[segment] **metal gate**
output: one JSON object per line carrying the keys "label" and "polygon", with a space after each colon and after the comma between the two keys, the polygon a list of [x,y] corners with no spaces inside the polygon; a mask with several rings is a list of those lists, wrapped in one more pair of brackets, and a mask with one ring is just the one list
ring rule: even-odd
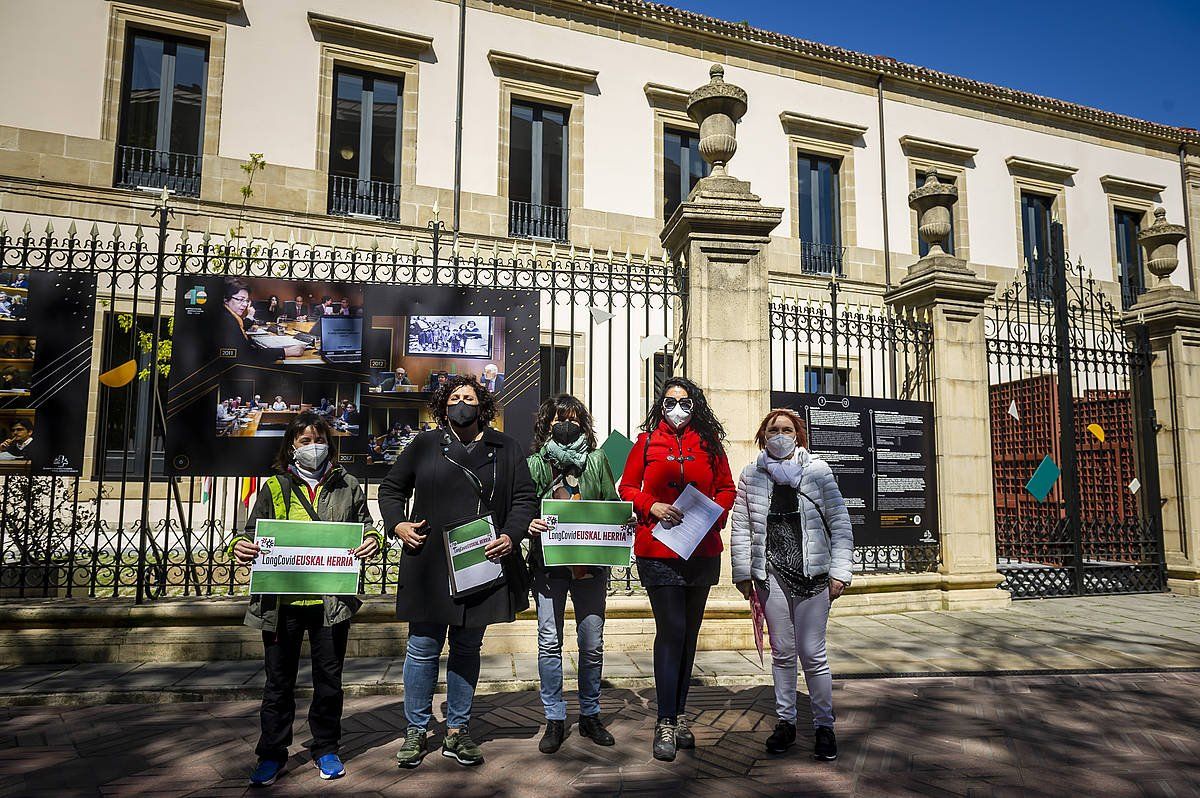
{"label": "metal gate", "polygon": [[[1065,253],[1061,224],[1051,224],[1048,252],[1034,258],[987,310],[986,327],[998,569],[1006,581],[1000,586],[1020,598],[1160,591],[1165,587],[1154,417],[1149,370],[1151,355],[1144,326],[1122,324],[1119,311],[1082,262],[1072,264]],[[1040,467],[1044,484],[1029,482]],[[1052,485],[1042,498],[1036,496],[1047,483]]]}
{"label": "metal gate", "polygon": [[[932,327],[925,318],[884,305],[849,304],[839,300],[839,280],[834,277],[828,284],[828,297],[810,289],[806,299],[772,297],[770,305],[771,377],[772,391],[832,394],[888,399],[931,400]],[[940,543],[900,545],[854,545],[853,571],[863,573],[918,573],[936,571],[941,559]]]}
{"label": "metal gate", "polygon": [[[43,236],[33,233],[28,223],[14,236],[0,219],[0,270],[81,272],[97,276],[97,325],[102,363],[135,357],[143,376],[124,387],[101,392],[87,436],[94,466],[81,477],[30,476],[22,473],[0,474],[0,597],[134,597],[139,601],[171,596],[244,594],[249,570],[232,562],[224,550],[247,512],[242,478],[167,477],[164,470],[162,409],[167,379],[157,376],[168,367],[175,282],[184,276],[212,274],[338,281],[366,285],[407,285],[537,291],[540,298],[540,368],[542,393],[573,392],[591,407],[600,436],[614,430],[634,436],[662,379],[686,369],[682,343],[686,304],[686,273],[664,257],[593,252],[536,243],[468,249],[449,243],[443,224],[435,219],[421,237],[356,243],[354,238],[327,244],[236,240],[167,228],[168,210],[159,209],[157,236],[115,228],[104,234],[92,223],[90,234],[78,235],[75,223],[60,237],[48,223]],[[394,589],[400,552],[388,549],[383,557],[362,567],[360,592],[387,593]],[[633,569],[614,569],[611,591],[630,593],[637,581]]]}

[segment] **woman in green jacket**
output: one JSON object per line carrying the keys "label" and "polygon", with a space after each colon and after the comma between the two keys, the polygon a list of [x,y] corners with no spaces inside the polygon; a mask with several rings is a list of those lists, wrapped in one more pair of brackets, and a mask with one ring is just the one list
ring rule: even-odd
{"label": "woman in green jacket", "polygon": [[[354,596],[252,595],[244,623],[263,632],[266,678],[260,715],[261,735],[255,751],[259,760],[249,779],[254,787],[273,784],[287,762],[295,710],[295,686],[304,634],[309,636],[314,690],[308,717],[313,761],[323,779],[338,778],[346,773],[338,754],[343,697],[342,677],[350,620],[362,603]],[[235,537],[228,550],[243,566],[252,563],[261,552],[253,537],[258,519],[362,523],[364,527],[363,543],[349,553],[362,560],[379,553],[383,540],[370,515],[364,490],[357,480],[331,461],[328,449],[333,432],[327,420],[314,412],[300,412],[287,427],[274,465],[278,473],[264,481],[247,521],[246,534]]]}
{"label": "woman in green jacket", "polygon": [[[538,655],[541,695],[548,724],[538,750],[548,754],[557,751],[565,736],[566,705],[563,699],[562,646],[566,600],[569,593],[575,612],[579,653],[580,734],[603,746],[614,745],[614,738],[599,719],[599,695],[603,658],[603,636],[609,569],[605,567],[563,566],[546,567],[542,556],[541,534],[548,527],[539,516],[531,522],[529,563],[538,618]],[[591,415],[580,399],[564,394],[545,400],[539,408],[528,465],[539,499],[620,501],[605,454],[598,450]]]}

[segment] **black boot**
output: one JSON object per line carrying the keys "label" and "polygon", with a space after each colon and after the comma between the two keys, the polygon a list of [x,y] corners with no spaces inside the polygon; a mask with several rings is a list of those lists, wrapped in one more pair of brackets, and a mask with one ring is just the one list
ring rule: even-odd
{"label": "black boot", "polygon": [[560,747],[564,739],[565,731],[565,722],[562,720],[548,720],[545,732],[539,743],[539,751],[546,754],[551,754],[556,752]]}
{"label": "black boot", "polygon": [[795,725],[786,721],[780,720],[777,724],[773,732],[766,741],[766,749],[769,753],[776,754],[780,754],[786,752],[794,743],[796,739],[796,729]]}
{"label": "black boot", "polygon": [[615,744],[615,740],[613,736],[605,727],[597,714],[593,716],[581,716],[578,725],[580,735],[590,739],[595,743],[602,746],[611,746]]}
{"label": "black boot", "polygon": [[831,761],[836,760],[838,755],[835,735],[832,727],[822,726],[818,726],[815,731],[814,759],[825,761]]}
{"label": "black boot", "polygon": [[676,757],[675,724],[672,719],[660,719],[657,723],[655,729],[655,736],[652,748],[654,758],[663,761],[673,761]]}

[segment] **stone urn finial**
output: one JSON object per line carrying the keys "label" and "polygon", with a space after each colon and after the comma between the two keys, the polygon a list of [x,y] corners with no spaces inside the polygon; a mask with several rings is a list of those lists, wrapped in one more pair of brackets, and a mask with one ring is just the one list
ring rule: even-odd
{"label": "stone urn finial", "polygon": [[1169,277],[1179,264],[1178,246],[1186,237],[1186,230],[1182,225],[1167,223],[1165,209],[1160,206],[1154,209],[1154,223],[1139,233],[1138,240],[1145,252],[1145,265],[1157,279],[1156,288],[1171,286]]}
{"label": "stone urn finial", "polygon": [[958,189],[955,185],[940,183],[936,171],[930,171],[926,176],[924,184],[910,193],[908,197],[909,206],[918,214],[918,232],[922,240],[928,244],[929,251],[925,258],[946,257],[944,246],[952,230],[952,218],[953,206],[958,200]]}
{"label": "stone urn finial", "polygon": [[700,126],[699,151],[712,167],[711,177],[718,179],[728,177],[727,164],[736,152],[736,124],[747,111],[747,95],[744,89],[724,82],[724,68],[719,64],[714,64],[710,69],[710,82],[692,92],[688,97],[687,110],[689,117]]}

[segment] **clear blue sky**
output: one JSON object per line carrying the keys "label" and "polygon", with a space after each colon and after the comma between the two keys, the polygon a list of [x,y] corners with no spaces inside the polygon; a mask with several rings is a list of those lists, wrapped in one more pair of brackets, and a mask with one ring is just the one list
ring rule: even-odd
{"label": "clear blue sky", "polygon": [[1200,0],[1045,0],[1041,2],[974,0],[953,3],[912,0],[844,0],[832,3],[807,0],[662,0],[679,8],[870,54],[884,55],[933,69],[1163,123],[1200,128]]}

